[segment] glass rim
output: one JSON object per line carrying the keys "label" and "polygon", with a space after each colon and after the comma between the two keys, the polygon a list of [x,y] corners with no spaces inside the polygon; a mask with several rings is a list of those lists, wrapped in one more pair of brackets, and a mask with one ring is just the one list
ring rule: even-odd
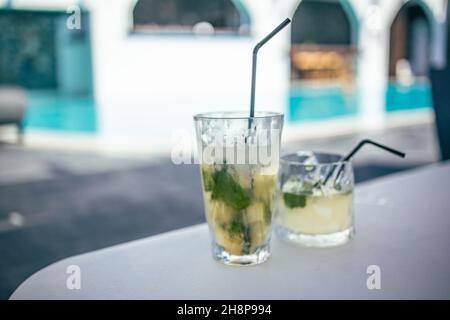
{"label": "glass rim", "polygon": [[351,165],[351,161],[349,160],[341,160],[326,162],[320,162],[316,164],[305,164],[304,161],[296,160],[289,160],[285,159],[285,157],[292,156],[300,156],[301,151],[302,152],[307,152],[316,155],[336,156],[341,158],[343,157],[341,154],[335,153],[308,151],[301,150],[296,152],[285,154],[281,156],[280,157],[280,164],[283,164],[299,166],[307,167],[305,166],[312,167],[323,167],[330,166],[347,165]]}
{"label": "glass rim", "polygon": [[[283,117],[284,113],[280,112],[266,111],[256,111],[253,117],[243,115],[247,113],[246,111],[213,111],[209,112],[199,113],[193,116],[194,120],[201,120],[205,119],[218,120],[240,120],[259,119],[272,118]],[[241,115],[238,114],[243,114]]]}

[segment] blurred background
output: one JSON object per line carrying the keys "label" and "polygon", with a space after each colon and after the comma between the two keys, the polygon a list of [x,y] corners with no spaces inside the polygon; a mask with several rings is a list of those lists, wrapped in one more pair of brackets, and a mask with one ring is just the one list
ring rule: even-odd
{"label": "blurred background", "polygon": [[284,112],[283,152],[306,150],[346,153],[362,138],[370,138],[407,152],[407,159],[400,159],[367,147],[354,160],[357,183],[450,158],[450,94],[448,0],[107,0],[0,0],[0,183],[0,299],[6,299],[18,285],[30,275],[49,264],[65,257],[199,223],[204,221],[199,171],[197,165],[174,165],[171,161],[171,151],[180,133],[193,135],[192,115],[199,112],[225,110],[247,110],[249,106],[252,50],[256,42],[287,17],[292,18],[291,28],[282,32],[261,50],[258,57],[256,109]]}

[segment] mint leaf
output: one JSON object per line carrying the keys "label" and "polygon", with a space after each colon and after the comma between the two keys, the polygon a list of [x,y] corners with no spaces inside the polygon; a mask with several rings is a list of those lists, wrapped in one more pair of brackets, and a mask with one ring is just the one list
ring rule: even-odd
{"label": "mint leaf", "polygon": [[213,178],[214,184],[212,190],[212,199],[216,199],[221,200],[232,207],[236,209],[240,210],[244,209],[250,205],[250,198],[248,194],[233,178],[229,173],[227,173],[226,169],[224,169],[215,172]]}
{"label": "mint leaf", "polygon": [[283,194],[283,198],[285,203],[287,207],[291,208],[295,208],[298,207],[302,208],[306,206],[306,197],[305,195],[301,195],[290,193],[284,192]]}
{"label": "mint leaf", "polygon": [[228,232],[232,235],[243,234],[245,230],[245,226],[244,225],[241,217],[236,216],[231,222],[229,227]]}
{"label": "mint leaf", "polygon": [[212,191],[214,186],[214,179],[213,174],[214,172],[203,167],[201,169],[203,181],[204,190],[207,192]]}

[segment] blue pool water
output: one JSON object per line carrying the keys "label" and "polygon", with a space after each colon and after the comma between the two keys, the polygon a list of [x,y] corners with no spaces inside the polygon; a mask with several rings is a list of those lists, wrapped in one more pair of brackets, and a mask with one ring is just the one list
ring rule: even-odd
{"label": "blue pool water", "polygon": [[25,117],[25,128],[34,128],[56,130],[60,131],[92,133],[96,132],[97,126],[96,113],[94,99],[90,96],[79,96],[58,94],[53,92],[31,92],[29,95],[29,101]]}
{"label": "blue pool water", "polygon": [[422,83],[417,83],[411,86],[406,87],[398,85],[395,83],[390,83],[386,95],[386,109],[388,112],[402,110],[409,110],[425,108],[431,108],[433,104],[432,101],[431,88],[428,82],[420,82]]}
{"label": "blue pool water", "polygon": [[[289,100],[288,121],[295,122],[308,122],[334,118],[342,116],[350,116],[358,113],[357,94],[347,89],[336,86],[323,87],[303,86],[291,88]],[[412,110],[432,107],[431,89],[428,82],[419,82],[408,87],[404,87],[392,82],[388,85],[386,96],[386,112],[392,112],[402,110]]]}
{"label": "blue pool water", "polygon": [[333,118],[355,114],[358,112],[356,94],[353,92],[349,92],[337,86],[317,87],[319,86],[299,86],[290,88],[289,107],[287,118],[289,122],[307,122]]}
{"label": "blue pool water", "polygon": [[[25,119],[25,127],[72,132],[93,133],[97,132],[97,120],[94,99],[90,96],[72,96],[59,94],[52,92],[30,92],[29,101]],[[301,123],[354,115],[358,113],[357,94],[347,89],[336,86],[317,87],[307,86],[292,87],[289,98],[289,106],[287,112],[287,121]],[[421,82],[408,87],[399,86],[394,83],[390,84],[386,93],[386,112],[426,108],[430,108],[432,104],[430,85],[426,82]]]}

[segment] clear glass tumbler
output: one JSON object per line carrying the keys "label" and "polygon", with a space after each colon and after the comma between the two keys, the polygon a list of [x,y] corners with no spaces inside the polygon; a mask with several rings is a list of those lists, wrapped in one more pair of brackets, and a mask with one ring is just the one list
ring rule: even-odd
{"label": "clear glass tumbler", "polygon": [[218,112],[194,115],[198,147],[198,158],[200,163],[206,218],[208,223],[212,241],[213,258],[227,264],[234,264],[241,265],[262,263],[270,256],[270,240],[277,176],[279,165],[279,151],[283,119],[283,114],[271,112],[257,112],[254,117],[250,118],[244,112]]}
{"label": "clear glass tumbler", "polygon": [[340,161],[341,155],[309,152],[299,152],[281,157],[278,187],[277,191],[275,232],[279,238],[302,245],[320,247],[340,245],[346,243],[354,234],[353,199],[354,180],[351,162],[347,161]]}

